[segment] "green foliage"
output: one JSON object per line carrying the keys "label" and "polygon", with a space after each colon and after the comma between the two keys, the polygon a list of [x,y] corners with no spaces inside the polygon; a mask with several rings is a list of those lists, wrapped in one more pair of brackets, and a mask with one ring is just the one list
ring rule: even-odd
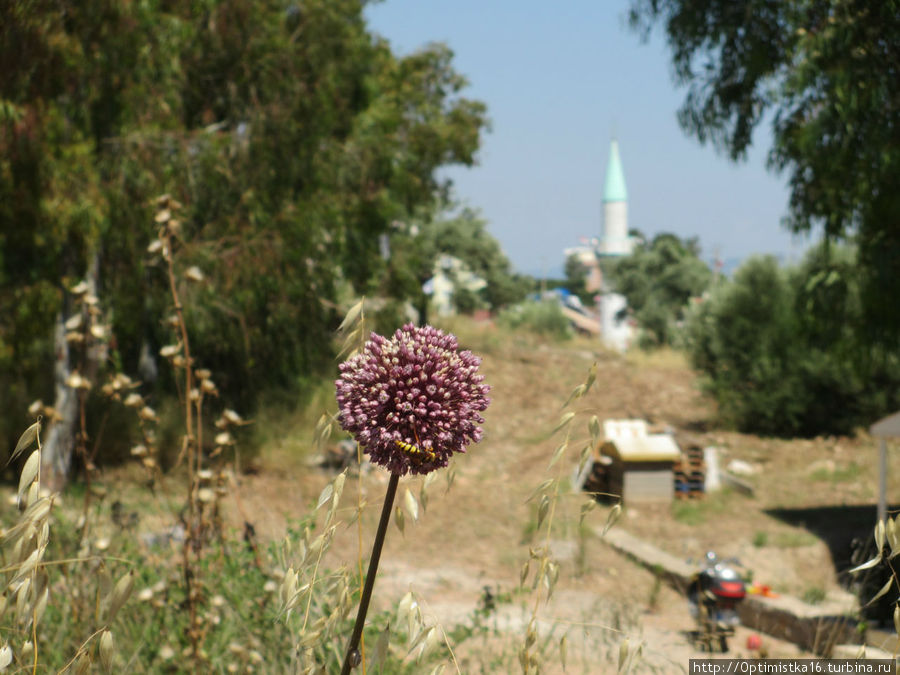
{"label": "green foliage", "polygon": [[859,247],[860,296],[869,332],[881,342],[896,345],[900,339],[900,313],[892,310],[900,290],[895,261],[900,257],[900,129],[900,100],[895,96],[900,51],[900,6],[895,0],[878,3],[859,0],[844,2],[741,0],[735,2],[671,0],[631,0],[631,23],[647,35],[655,23],[662,23],[671,50],[676,81],[689,89],[678,117],[682,127],[702,142],[711,141],[734,159],[745,157],[755,128],[767,115],[772,121],[774,144],[770,154],[770,167],[788,173],[791,192],[788,226],[797,233],[821,226],[828,238],[855,237]]}
{"label": "green foliage", "polygon": [[[41,0],[15,0],[0,6],[0,187],[0,383],[10,409],[26,407],[25,393],[52,400],[53,320],[69,316],[69,289],[98,260],[100,309],[110,317],[118,357],[125,372],[136,373],[142,346],[154,354],[170,339],[163,322],[170,308],[165,270],[146,251],[158,236],[152,200],[164,192],[181,202],[177,276],[196,264],[207,281],[181,290],[194,349],[202,366],[221,374],[217,384],[228,404],[249,413],[264,388],[295,390],[303,377],[332,368],[329,334],[337,323],[336,307],[349,286],[359,293],[378,284],[384,264],[378,254],[378,236],[449,189],[437,170],[451,164],[472,165],[486,119],[484,104],[461,96],[467,81],[453,69],[450,49],[435,44],[402,58],[367,30],[360,0],[212,0],[202,3],[127,3],[93,0],[65,7]],[[161,367],[160,390],[168,388],[170,375]]]}
{"label": "green foliage", "polygon": [[741,430],[774,435],[815,435],[825,433],[850,433],[858,426],[866,424],[899,405],[900,361],[897,354],[872,346],[861,316],[860,283],[854,272],[857,263],[851,250],[823,246],[812,250],[800,266],[784,270],[771,258],[754,258],[742,265],[731,282],[725,282],[691,315],[686,336],[692,364],[706,376],[706,386],[717,400],[721,416]]}
{"label": "green foliage", "polygon": [[501,313],[498,318],[500,324],[509,329],[523,329],[542,336],[560,340],[569,339],[572,334],[570,323],[562,312],[559,304],[555,301],[528,301],[510,308]]}
{"label": "green foliage", "polygon": [[623,294],[643,330],[642,345],[656,347],[674,343],[677,335],[677,329],[689,300],[702,294],[709,286],[712,276],[710,269],[699,257],[699,246],[696,239],[681,240],[675,235],[664,233],[656,235],[651,242],[638,245],[631,256],[623,258],[610,267],[608,272],[617,291]]}
{"label": "green foliage", "polygon": [[568,256],[565,262],[564,271],[566,279],[564,287],[574,294],[578,296],[582,303],[589,304],[593,304],[586,289],[586,282],[588,275],[588,270],[576,255]]}
{"label": "green foliage", "polygon": [[[42,666],[59,672],[97,626],[97,609],[110,593],[110,584],[130,569],[136,573],[134,592],[122,609],[113,628],[123,669],[129,672],[194,672],[191,662],[183,657],[189,646],[190,615],[185,609],[185,595],[179,567],[170,563],[176,559],[181,544],[162,533],[142,535],[151,544],[138,544],[134,524],[114,525],[108,519],[109,509],[104,505],[91,510],[92,525],[113,533],[100,556],[86,561],[76,560],[83,532],[66,513],[57,512],[48,555],[54,560],[69,560],[51,571],[60,576],[43,620],[48,628],[39,635],[39,653]],[[243,669],[251,665],[266,672],[280,672],[291,669],[299,618],[291,622],[279,621],[276,582],[268,568],[277,563],[275,546],[262,558],[265,568],[257,566],[258,558],[249,544],[223,539],[211,543],[199,574],[203,581],[203,611],[200,620],[205,638],[203,655],[204,671],[225,672],[232,663]],[[317,598],[311,605],[311,621],[331,611],[333,598],[319,603]],[[316,654],[322,663],[331,662],[332,656],[323,644]],[[295,544],[301,536],[295,530],[288,535]],[[83,543],[89,548],[100,539]]]}
{"label": "green foliage", "polygon": [[459,312],[470,313],[479,307],[487,307],[496,312],[509,305],[522,300],[532,288],[531,280],[514,273],[498,242],[488,231],[486,222],[477,211],[464,207],[454,212],[446,201],[438,201],[418,210],[408,224],[397,223],[391,235],[391,252],[384,289],[387,295],[398,298],[408,298],[421,311],[428,301],[422,289],[423,284],[434,276],[439,256],[448,255],[461,260],[470,272],[487,282],[481,290],[475,291],[459,286],[453,300]]}

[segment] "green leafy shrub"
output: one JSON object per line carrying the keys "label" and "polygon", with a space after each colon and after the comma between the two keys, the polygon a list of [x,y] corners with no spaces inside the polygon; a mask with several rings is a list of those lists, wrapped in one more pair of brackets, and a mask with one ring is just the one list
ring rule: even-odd
{"label": "green leafy shrub", "polygon": [[775,435],[847,434],[899,405],[900,355],[872,341],[862,317],[859,284],[854,273],[854,251],[824,246],[812,250],[800,266],[782,269],[772,257],[750,259],[736,273],[733,281],[723,283],[689,317],[685,341],[693,365],[705,376],[705,388],[717,399],[722,419],[743,431]]}
{"label": "green leafy shrub", "polygon": [[504,326],[511,329],[524,329],[539,335],[561,340],[571,337],[572,332],[569,320],[564,316],[558,303],[551,301],[528,301],[508,309],[499,315],[498,320]]}
{"label": "green leafy shrub", "polygon": [[642,330],[639,340],[641,348],[651,348],[676,343],[679,331],[679,325],[690,299],[703,293],[709,286],[712,276],[710,269],[699,257],[699,245],[696,238],[683,240],[672,234],[660,233],[651,242],[638,245],[633,254],[608,265],[606,272],[618,292],[624,295]]}

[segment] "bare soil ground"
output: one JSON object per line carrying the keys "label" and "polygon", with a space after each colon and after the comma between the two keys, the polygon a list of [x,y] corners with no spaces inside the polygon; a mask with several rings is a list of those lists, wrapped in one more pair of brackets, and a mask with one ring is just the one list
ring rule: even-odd
{"label": "bare soil ground", "polygon": [[[864,434],[854,439],[772,440],[715,429],[713,404],[701,395],[696,378],[677,354],[617,356],[598,349],[596,343],[580,340],[565,344],[543,344],[524,338],[510,338],[486,326],[464,332],[462,342],[484,356],[483,371],[493,388],[484,441],[459,460],[452,490],[439,481],[430,488],[427,512],[404,533],[390,529],[377,586],[375,604],[387,608],[410,588],[420,594],[430,615],[449,630],[455,624],[469,622],[486,589],[502,601],[486,622],[488,634],[462,643],[457,654],[463,673],[517,672],[516,654],[531,616],[534,596],[517,590],[520,567],[544,535],[535,532],[535,506],[525,502],[538,484],[554,475],[567,479],[575,465],[588,418],[642,418],[654,425],[672,427],[682,440],[720,447],[722,465],[739,458],[759,471],[747,479],[757,490],[752,498],[728,490],[699,501],[627,508],[618,525],[683,558],[700,559],[707,550],[740,558],[756,579],[778,591],[818,601],[839,590],[834,564],[844,565],[844,550],[851,536],[869,537],[869,523],[874,522],[875,446]],[[551,544],[561,564],[560,582],[548,604],[538,607],[539,626],[548,643],[545,672],[561,671],[553,646],[564,632],[569,636],[569,672],[609,672],[614,669],[622,641],[627,638],[632,652],[642,644],[642,654],[633,664],[637,672],[681,672],[690,657],[702,656],[689,639],[691,624],[686,599],[658,584],[653,575],[613,553],[593,531],[607,516],[601,507],[590,514],[584,528],[577,523],[582,496],[564,491],[556,511]],[[269,461],[284,454],[275,447],[263,460],[261,474],[243,478],[240,495],[245,509],[264,537],[280,538],[289,519],[303,512],[333,474],[323,471],[285,470]],[[333,561],[354,565],[368,554],[387,476],[377,468],[348,483],[344,499],[349,508],[358,498],[366,501],[361,542],[356,526],[342,531],[333,548]],[[548,461],[561,440],[548,437],[572,388],[582,381],[592,362],[599,362],[599,376],[591,392],[578,403],[572,444],[564,460],[548,472]],[[802,656],[796,646],[763,636],[769,656]],[[733,639],[731,656],[751,655],[744,646],[749,632],[741,628]],[[406,488],[418,495],[420,480],[407,479],[401,482],[400,498]]]}
{"label": "bare soil ground", "polygon": [[[627,638],[635,672],[686,673],[689,658],[705,656],[689,640],[692,624],[686,600],[648,572],[613,552],[595,532],[606,520],[607,508],[595,508],[580,527],[579,510],[586,496],[570,492],[568,482],[588,435],[588,418],[642,418],[659,428],[672,427],[680,441],[718,446],[722,467],[739,458],[759,471],[746,479],[756,488],[753,498],[727,490],[700,500],[626,508],[617,525],[684,559],[700,559],[707,550],[740,558],[755,579],[779,591],[818,601],[839,590],[836,568],[846,564],[847,546],[852,536],[871,537],[876,487],[876,446],[868,436],[806,440],[765,439],[715,428],[714,405],[700,393],[698,382],[680,355],[670,352],[622,356],[606,352],[584,338],[556,345],[499,332],[489,325],[454,325],[463,345],[482,355],[485,378],[492,387],[492,404],[486,413],[485,440],[456,461],[454,484],[446,490],[447,470],[430,486],[428,504],[418,523],[407,522],[404,534],[390,527],[372,604],[377,608],[391,608],[410,588],[421,596],[426,614],[450,632],[457,625],[470,625],[488,589],[497,607],[483,619],[484,630],[458,643],[456,654],[462,673],[520,672],[517,656],[536,602],[530,586],[519,590],[519,573],[532,547],[549,544],[562,569],[551,600],[538,606],[538,631],[546,651],[542,673],[562,672],[556,646],[563,633],[569,641],[568,673],[614,673],[621,645]],[[263,450],[256,474],[241,476],[237,499],[231,501],[229,519],[237,529],[247,519],[263,540],[281,540],[289,524],[306,513],[335,472],[310,466],[312,433],[307,429],[288,429]],[[365,468],[351,471],[343,497],[343,518],[351,520],[358,502],[365,504],[360,524],[340,528],[328,564],[357,566],[367,560],[388,476],[380,468]],[[600,369],[593,389],[576,403],[571,446],[562,460],[548,471],[549,460],[562,439],[549,436],[559,418],[562,404],[596,360]],[[526,501],[538,485],[549,477],[560,477],[562,486],[550,538],[536,530],[536,504]],[[762,636],[768,656],[805,657],[795,645]],[[728,657],[756,655],[745,647],[750,630],[739,628]],[[402,479],[397,502],[408,489],[418,496],[422,479]]]}

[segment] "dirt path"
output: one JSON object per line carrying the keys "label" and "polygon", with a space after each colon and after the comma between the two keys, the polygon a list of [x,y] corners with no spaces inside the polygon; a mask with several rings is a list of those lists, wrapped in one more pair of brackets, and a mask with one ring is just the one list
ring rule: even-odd
{"label": "dirt path", "polygon": [[[458,642],[457,657],[464,673],[516,672],[517,653],[535,604],[532,593],[518,591],[519,571],[531,547],[542,543],[535,533],[535,506],[525,500],[542,480],[556,475],[564,485],[577,459],[589,414],[606,417],[641,417],[655,424],[695,430],[709,424],[709,403],[699,395],[694,377],[676,357],[634,361],[597,351],[593,342],[558,347],[495,342],[489,334],[477,336],[473,348],[484,356],[483,370],[492,388],[493,403],[486,414],[485,441],[458,460],[453,488],[445,493],[443,477],[430,488],[428,507],[419,524],[407,524],[405,534],[390,528],[373,604],[388,609],[410,588],[421,596],[427,615],[450,631],[456,625],[470,626],[487,588],[497,600],[496,609],[483,617],[483,630]],[[561,566],[560,581],[549,603],[540,605],[538,628],[546,644],[546,672],[559,672],[556,644],[564,632],[569,637],[569,672],[599,673],[614,670],[621,643],[627,638],[633,651],[642,644],[642,656],[633,663],[636,672],[682,672],[691,657],[702,657],[689,640],[691,621],[685,599],[659,584],[651,574],[618,556],[590,533],[606,517],[602,510],[594,511],[583,529],[577,522],[582,497],[561,490],[551,545]],[[297,473],[266,465],[264,456],[261,474],[242,478],[240,493],[244,510],[264,538],[280,539],[288,522],[303,512],[333,474],[319,470]],[[349,517],[358,498],[364,501],[362,555],[356,527],[340,530],[333,547],[331,563],[356,565],[360,555],[366,559],[387,476],[379,468],[347,481],[344,500]],[[629,528],[663,540],[676,555],[700,557],[721,528],[674,521],[670,507],[625,510]],[[596,359],[600,368],[595,389],[575,407],[581,414],[567,457],[548,474],[547,464],[560,440],[547,438],[560,414],[560,406]],[[751,541],[760,504],[748,515],[746,505],[732,500],[720,513],[704,514],[705,522],[721,517],[730,534],[721,543],[753,555]],[[772,574],[788,575],[801,553],[809,556],[810,548],[799,547],[761,551],[760,560],[773,561]],[[764,637],[769,656],[801,656],[795,646]],[[750,632],[739,627],[730,656],[750,655],[744,646]],[[403,479],[399,499],[407,488],[417,495],[421,480]],[[831,583],[825,573],[810,583]]]}

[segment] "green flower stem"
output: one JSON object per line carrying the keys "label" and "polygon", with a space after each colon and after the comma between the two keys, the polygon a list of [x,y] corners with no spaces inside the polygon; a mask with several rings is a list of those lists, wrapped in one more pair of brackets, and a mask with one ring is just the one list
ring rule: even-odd
{"label": "green flower stem", "polygon": [[388,485],[384,501],[383,508],[374,543],[354,629],[347,650],[341,673],[341,675],[349,675],[352,669],[360,663],[359,646],[371,597],[381,553],[399,481],[400,475],[392,472]]}

